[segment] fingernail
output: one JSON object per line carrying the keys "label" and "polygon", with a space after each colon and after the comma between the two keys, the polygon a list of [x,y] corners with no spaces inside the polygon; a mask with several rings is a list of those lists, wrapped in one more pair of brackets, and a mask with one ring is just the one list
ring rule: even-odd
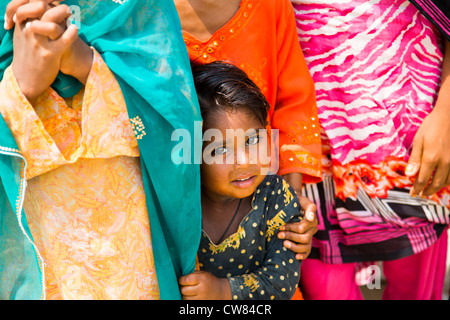
{"label": "fingernail", "polygon": [[4,25],[4,29],[7,30],[8,28],[7,22],[5,20]]}
{"label": "fingernail", "polygon": [[76,28],[74,29],[78,30],[78,26],[75,24],[69,24],[71,25],[67,28]]}
{"label": "fingernail", "polygon": [[314,219],[314,213],[312,212],[307,212],[307,218],[309,221],[313,221]]}
{"label": "fingernail", "polygon": [[405,170],[405,174],[408,175],[412,175],[414,172],[414,166],[412,164],[408,164]]}
{"label": "fingernail", "polygon": [[31,25],[31,22],[27,22],[25,26],[25,29],[29,29]]}
{"label": "fingernail", "polygon": [[13,22],[16,23],[16,14],[14,14],[13,17]]}
{"label": "fingernail", "polygon": [[285,237],[284,233],[278,233],[278,238],[280,239],[284,239]]}

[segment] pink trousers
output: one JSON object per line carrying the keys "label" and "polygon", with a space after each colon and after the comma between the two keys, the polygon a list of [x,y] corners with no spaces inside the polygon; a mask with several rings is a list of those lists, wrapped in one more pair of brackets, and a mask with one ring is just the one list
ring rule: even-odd
{"label": "pink trousers", "polygon": [[[383,262],[383,270],[386,280],[386,286],[383,295],[384,300],[441,300],[446,270],[446,264],[448,237],[446,230],[432,246],[420,253],[401,259]],[[300,287],[305,300],[359,300],[363,299],[361,292],[355,281],[355,263],[341,264],[327,264],[315,259],[307,259],[302,262]]]}

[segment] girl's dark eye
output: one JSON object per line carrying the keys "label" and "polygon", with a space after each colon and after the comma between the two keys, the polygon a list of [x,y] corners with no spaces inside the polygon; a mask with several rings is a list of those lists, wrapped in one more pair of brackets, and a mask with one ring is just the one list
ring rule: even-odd
{"label": "girl's dark eye", "polygon": [[226,153],[227,151],[228,153],[228,149],[225,147],[219,147],[214,149],[213,148],[212,155],[213,156],[218,155],[222,155]]}
{"label": "girl's dark eye", "polygon": [[253,136],[255,137],[250,137],[247,141],[247,145],[249,146],[256,145],[259,141],[259,136]]}

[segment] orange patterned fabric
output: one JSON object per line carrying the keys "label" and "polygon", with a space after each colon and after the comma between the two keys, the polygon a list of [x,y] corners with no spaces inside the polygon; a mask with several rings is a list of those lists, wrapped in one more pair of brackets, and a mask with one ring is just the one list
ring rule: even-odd
{"label": "orange patterned fabric", "polygon": [[315,92],[314,85],[299,44],[292,5],[288,0],[242,0],[239,10],[229,22],[211,36],[208,40],[203,42],[186,32],[183,33],[190,59],[202,63],[207,63],[220,60],[232,63],[243,69],[260,88],[270,103],[269,120],[272,128],[279,130],[280,146],[280,160],[278,174],[283,175],[288,173],[297,172],[303,173],[303,182],[316,182],[320,180],[321,174],[321,152],[320,131],[315,99]]}
{"label": "orange patterned fabric", "polygon": [[119,85],[98,53],[94,51],[94,62],[85,88],[70,100],[64,100],[51,88],[40,97],[35,110],[28,102],[21,92],[10,67],[7,69],[0,87],[2,115],[14,135],[20,150],[27,160],[27,184],[24,207],[34,240],[44,260],[46,295],[48,299],[159,299],[159,292],[154,265],[150,229],[141,174],[138,147]]}

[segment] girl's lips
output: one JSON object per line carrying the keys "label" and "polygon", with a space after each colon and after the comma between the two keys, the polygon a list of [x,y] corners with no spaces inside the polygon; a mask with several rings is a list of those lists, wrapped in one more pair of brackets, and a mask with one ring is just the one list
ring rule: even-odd
{"label": "girl's lips", "polygon": [[256,176],[249,176],[247,177],[234,180],[231,182],[235,187],[240,188],[247,188],[252,186],[256,178]]}

